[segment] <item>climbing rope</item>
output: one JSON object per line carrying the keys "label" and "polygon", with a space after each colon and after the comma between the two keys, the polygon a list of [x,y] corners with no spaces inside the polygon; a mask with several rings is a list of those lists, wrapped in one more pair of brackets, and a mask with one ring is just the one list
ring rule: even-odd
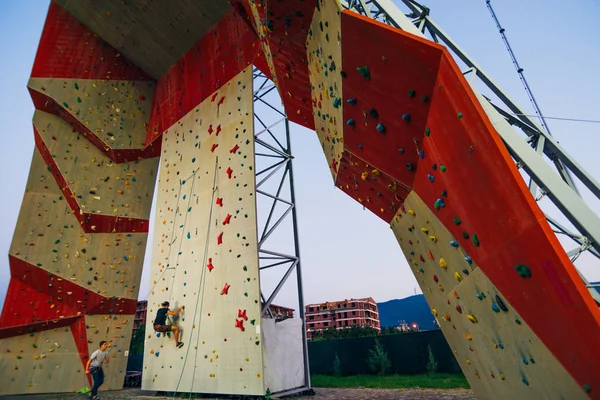
{"label": "climbing rope", "polygon": [[[197,326],[198,332],[195,350],[194,368],[196,368],[198,350],[198,346],[200,339],[200,332],[202,316],[202,312],[204,301],[199,302],[204,296],[205,285],[206,265],[208,257],[208,250],[213,209],[215,202],[215,194],[218,190],[216,183],[217,179],[218,163],[218,157],[216,157],[211,200],[210,203],[209,216],[208,220],[204,254],[203,259],[201,277],[199,281],[198,292],[199,294],[196,301],[196,306],[192,320],[193,324],[200,308],[200,315]],[[190,351],[192,336],[194,332],[194,328],[192,327],[183,365],[181,371],[178,382],[172,397],[174,400],[181,382]],[[192,381],[190,389],[190,399],[196,373],[194,372],[192,376]]]}

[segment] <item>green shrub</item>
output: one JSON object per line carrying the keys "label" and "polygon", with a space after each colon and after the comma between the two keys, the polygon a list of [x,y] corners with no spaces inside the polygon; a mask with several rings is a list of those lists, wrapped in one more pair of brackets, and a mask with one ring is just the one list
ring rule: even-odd
{"label": "green shrub", "polygon": [[375,344],[374,348],[369,350],[368,355],[366,359],[369,369],[378,375],[381,376],[385,375],[391,367],[391,363],[388,357],[387,353],[384,348],[381,344],[378,339],[375,339]]}
{"label": "green shrub", "polygon": [[333,362],[334,376],[336,376],[338,377],[342,375],[341,372],[341,362],[337,353],[338,352],[335,352],[335,356]]}
{"label": "green shrub", "polygon": [[426,366],[427,374],[431,375],[432,374],[436,373],[438,369],[438,363],[434,356],[432,351],[431,346],[428,345],[428,360]]}

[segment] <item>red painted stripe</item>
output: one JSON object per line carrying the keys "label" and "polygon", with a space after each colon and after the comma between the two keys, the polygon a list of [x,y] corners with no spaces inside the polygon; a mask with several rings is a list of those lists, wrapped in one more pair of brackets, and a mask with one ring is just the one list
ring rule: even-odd
{"label": "red painted stripe", "polygon": [[43,77],[93,79],[136,80],[149,81],[154,79],[137,67],[63,9],[56,2],[51,2],[43,30],[31,75],[33,77]]}
{"label": "red painted stripe", "polygon": [[7,327],[0,327],[0,339],[4,339],[24,335],[29,335],[38,332],[46,331],[68,326],[84,318],[81,317],[70,317],[62,319],[31,324]]}
{"label": "red painted stripe", "polygon": [[105,142],[98,137],[86,126],[60,104],[44,93],[38,92],[32,89],[28,89],[36,109],[59,116],[72,127],[76,131],[80,133],[106,156],[116,163],[123,163],[136,161],[143,159],[154,158],[160,156],[161,142],[159,141],[150,145],[143,149],[113,149]]}
{"label": "red painted stripe", "polygon": [[62,192],[65,199],[73,211],[73,212],[85,233],[111,233],[115,232],[124,233],[147,233],[149,229],[149,220],[125,217],[121,216],[112,216],[99,214],[81,213],[81,209],[76,199],[75,195],[71,190],[56,163],[45,144],[35,125],[34,127],[34,135],[36,146]]}

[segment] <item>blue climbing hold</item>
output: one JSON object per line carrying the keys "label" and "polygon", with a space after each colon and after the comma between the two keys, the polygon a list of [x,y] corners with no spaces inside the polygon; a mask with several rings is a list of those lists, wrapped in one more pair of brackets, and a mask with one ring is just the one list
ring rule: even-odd
{"label": "blue climbing hold", "polygon": [[398,151],[400,153],[404,153],[404,149],[403,148],[399,148]]}
{"label": "blue climbing hold", "polygon": [[504,349],[504,344],[503,343],[499,343],[498,346],[500,349]]}
{"label": "blue climbing hold", "polygon": [[385,126],[384,126],[381,122],[377,124],[376,128],[379,132],[384,133],[386,130]]}
{"label": "blue climbing hold", "polygon": [[346,124],[350,126],[354,126],[355,125],[355,121],[351,118],[347,120]]}
{"label": "blue climbing hold", "polygon": [[425,157],[425,155],[424,150],[420,150],[419,152],[418,150],[418,154],[420,158],[424,159]]}
{"label": "blue climbing hold", "polygon": [[333,103],[334,108],[339,108],[340,104],[341,104],[341,100],[340,98],[336,98]]}
{"label": "blue climbing hold", "polygon": [[402,115],[402,119],[405,121],[411,121],[411,115],[407,113],[407,114]]}
{"label": "blue climbing hold", "polygon": [[497,313],[501,312],[500,311],[500,309],[497,304],[492,304],[492,310]]}
{"label": "blue climbing hold", "polygon": [[433,175],[429,174],[428,175],[428,179],[430,182],[434,182],[435,179]]}
{"label": "blue climbing hold", "polygon": [[458,248],[459,244],[455,240],[451,240],[450,243],[450,245],[456,248]]}
{"label": "blue climbing hold", "polygon": [[369,110],[369,114],[374,118],[378,118],[379,116],[379,115],[376,109],[373,108]]}
{"label": "blue climbing hold", "polygon": [[351,104],[355,104],[357,103],[357,99],[355,98],[349,98],[348,100],[347,98],[347,103]]}
{"label": "blue climbing hold", "polygon": [[360,149],[364,149],[363,148],[362,144],[358,144],[358,146],[356,146]]}
{"label": "blue climbing hold", "polygon": [[472,260],[469,256],[465,256],[464,258],[465,260],[468,264],[472,264]]}

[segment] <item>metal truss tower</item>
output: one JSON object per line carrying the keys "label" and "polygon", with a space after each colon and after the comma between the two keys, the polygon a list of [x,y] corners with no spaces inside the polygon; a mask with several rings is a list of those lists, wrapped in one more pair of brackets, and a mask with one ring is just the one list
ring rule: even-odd
{"label": "metal truss tower", "polygon": [[[600,199],[600,184],[571,156],[562,148],[549,132],[503,91],[492,79],[431,17],[429,8],[413,0],[399,0],[405,10],[400,9],[390,0],[349,0],[341,2],[344,8],[443,45],[447,47],[458,62],[462,63],[464,76],[469,75],[471,84],[483,107],[519,168],[529,179],[531,193],[538,202],[547,196],[556,207],[573,226],[575,231],[567,227],[546,212],[546,218],[556,234],[569,238],[574,242],[575,246],[567,251],[573,262],[583,253],[588,252],[600,260],[600,219],[582,198],[571,176],[575,177],[596,199]],[[476,78],[484,85],[491,96],[480,94],[474,86]],[[581,273],[580,274],[595,299],[600,304],[600,295]]]}
{"label": "metal truss tower", "polygon": [[[254,89],[254,103],[256,175],[256,183],[258,218],[258,232],[259,268],[261,272],[261,296],[263,316],[275,318],[270,308],[289,278],[295,275],[298,306],[298,317],[302,322],[302,333],[305,385],[277,395],[287,395],[309,391],[311,387],[310,379],[303,291],[294,186],[289,122],[275,84],[255,67],[253,73]],[[263,272],[276,268],[280,277],[272,290],[267,291],[263,284]]]}

